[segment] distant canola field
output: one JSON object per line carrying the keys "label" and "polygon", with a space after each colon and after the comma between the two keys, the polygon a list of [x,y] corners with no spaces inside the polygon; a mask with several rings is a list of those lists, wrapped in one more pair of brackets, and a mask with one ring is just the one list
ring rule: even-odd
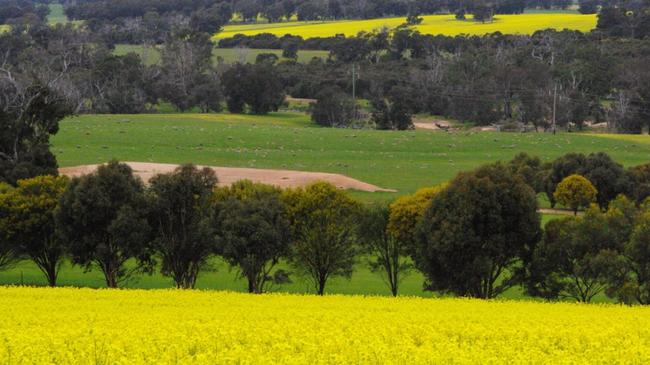
{"label": "distant canola field", "polygon": [[501,364],[525,363],[542,364],[646,364],[650,362],[650,308],[626,306],[454,299],[390,298],[351,296],[254,295],[219,292],[164,290],[104,290],[60,288],[1,287],[0,295],[0,358],[7,364],[211,364],[219,363],[258,364],[474,364],[478,363]]}
{"label": "distant canola field", "polygon": [[[596,14],[587,15],[572,13],[533,13],[529,14],[509,15],[497,15],[493,22],[485,23],[475,22],[471,20],[458,20],[452,15],[432,15],[423,17],[423,22],[414,28],[425,34],[440,34],[452,36],[461,34],[476,35],[497,32],[508,34],[531,34],[536,31],[551,28],[559,30],[568,29],[587,32],[595,28],[597,20]],[[237,34],[252,35],[264,33],[269,33],[279,36],[290,34],[300,36],[304,38],[323,37],[329,37],[341,34],[348,36],[354,36],[363,31],[368,32],[385,27],[392,29],[404,23],[405,17],[364,20],[354,20],[315,22],[291,22],[264,24],[230,25],[226,26],[223,31],[215,35],[215,39],[229,38]]]}

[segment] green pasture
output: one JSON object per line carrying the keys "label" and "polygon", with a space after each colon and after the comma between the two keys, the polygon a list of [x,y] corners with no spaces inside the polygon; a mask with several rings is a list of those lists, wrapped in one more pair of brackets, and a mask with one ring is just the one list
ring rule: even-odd
{"label": "green pasture", "polygon": [[561,133],[556,135],[540,133],[509,133],[464,131],[458,132],[409,131],[403,132],[321,128],[314,125],[306,114],[285,112],[263,116],[220,114],[85,115],[69,118],[61,123],[61,130],[51,141],[61,167],[105,162],[113,158],[129,161],[172,163],[192,162],[206,165],[263,168],[272,168],[339,173],[386,188],[397,189],[398,193],[354,193],[365,200],[388,199],[449,180],[458,172],[471,169],[481,164],[498,160],[508,160],[520,152],[526,152],[547,161],[569,152],[590,152],[605,151],[626,167],[644,163],[650,159],[650,136],[625,136],[602,134]]}

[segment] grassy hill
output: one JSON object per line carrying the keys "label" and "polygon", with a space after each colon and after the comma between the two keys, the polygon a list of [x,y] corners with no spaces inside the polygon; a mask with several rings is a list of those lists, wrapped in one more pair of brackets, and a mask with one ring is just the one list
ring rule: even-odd
{"label": "grassy hill", "polygon": [[[493,22],[485,23],[475,22],[471,20],[456,20],[454,15],[431,15],[423,17],[423,22],[414,28],[425,34],[440,34],[453,36],[461,34],[476,35],[482,35],[487,33],[500,32],[508,34],[531,34],[538,30],[550,28],[561,30],[566,29],[578,30],[586,32],[595,28],[597,19],[595,14],[585,15],[574,13],[542,13],[511,15],[497,15]],[[321,37],[329,37],[341,34],[352,37],[362,31],[369,32],[382,27],[394,28],[404,23],[405,17],[364,20],[351,20],[333,21],[268,23],[239,25],[227,25],[223,31],[214,36],[218,39],[231,37],[236,34],[253,35],[263,33],[270,33],[280,37],[286,34],[298,35],[304,38]]]}
{"label": "grassy hill", "polygon": [[386,188],[396,189],[399,193],[356,193],[365,198],[390,198],[449,180],[459,171],[468,170],[487,162],[510,159],[519,152],[527,152],[548,161],[568,152],[584,152],[607,151],[615,159],[627,166],[645,163],[650,155],[650,135],[627,136],[598,134],[561,133],[557,135],[534,133],[509,133],[464,131],[450,133],[426,131],[391,132],[383,131],[321,128],[310,122],[306,114],[286,112],[262,116],[219,114],[84,115],[62,121],[60,133],[52,139],[55,152],[62,166],[104,162],[112,158],[135,161],[171,163],[192,162],[209,165],[243,167],[274,168],[341,173]]}

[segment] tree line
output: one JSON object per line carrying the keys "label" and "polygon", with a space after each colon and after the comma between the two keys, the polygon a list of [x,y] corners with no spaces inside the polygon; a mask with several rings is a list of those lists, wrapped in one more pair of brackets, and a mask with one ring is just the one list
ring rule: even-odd
{"label": "tree line", "polygon": [[[407,26],[361,34],[353,38],[335,37],[325,41],[329,48],[328,59],[316,58],[304,64],[296,60],[302,42],[295,37],[285,38],[283,61],[273,54],[260,54],[254,64],[215,62],[209,34],[190,27],[181,27],[168,34],[160,52],[160,63],[147,65],[137,53],[118,56],[91,32],[71,26],[33,26],[26,28],[16,27],[10,32],[0,35],[0,43],[6,51],[1,62],[5,94],[44,86],[65,99],[71,113],[137,113],[155,111],[159,103],[169,103],[181,111],[197,109],[204,112],[217,112],[227,108],[231,112],[269,113],[282,106],[285,95],[316,100],[312,119],[325,126],[349,126],[357,119],[364,119],[381,129],[407,129],[412,127],[411,116],[416,113],[429,113],[480,125],[498,124],[505,129],[522,130],[527,126],[538,130],[581,129],[585,123],[607,123],[610,130],[627,133],[639,133],[648,128],[650,101],[649,77],[645,65],[649,56],[645,40],[628,39],[624,42],[594,33],[587,34],[571,31],[541,31],[529,36],[512,35],[462,36],[453,37],[424,35]],[[356,97],[370,100],[369,114],[360,113],[352,99],[353,89]],[[156,51],[150,47],[144,47],[144,54]]]}
{"label": "tree line", "polygon": [[294,18],[301,20],[367,19],[384,17],[442,13],[470,14],[484,12],[495,14],[510,14],[521,13],[528,8],[555,9],[566,9],[572,2],[564,0],[535,0],[523,1],[501,0],[493,1],[471,0],[378,0],[364,1],[342,0],[237,0],[233,1],[213,0],[190,1],[184,0],[148,0],[144,1],[124,0],[87,0],[70,2],[66,7],[65,11],[69,18],[96,22],[122,20],[129,18],[141,18],[151,11],[167,17],[187,15],[209,9],[213,6],[223,7],[225,12],[238,15],[245,22],[256,22],[260,16],[269,22],[287,21]]}
{"label": "tree line", "polygon": [[[328,183],[315,183],[304,188],[284,189],[243,180],[225,188],[217,186],[218,179],[213,170],[184,164],[171,173],[155,175],[146,186],[127,165],[114,161],[99,167],[94,173],[71,179],[49,175],[20,180],[13,186],[5,183],[0,186],[0,268],[7,268],[20,259],[31,259],[44,274],[49,284],[55,286],[62,262],[66,259],[84,268],[102,271],[107,287],[118,287],[135,274],[151,274],[156,270],[173,280],[177,288],[193,288],[200,273],[208,267],[212,257],[221,257],[245,279],[250,293],[266,292],[275,284],[287,283],[294,274],[310,279],[316,293],[323,295],[332,277],[350,277],[360,260],[383,277],[393,295],[398,295],[401,281],[414,269],[425,275],[424,289],[436,292],[480,298],[495,298],[514,286],[522,286],[527,294],[548,299],[569,298],[587,302],[602,293],[623,303],[650,303],[650,200],[647,195],[641,200],[626,197],[631,193],[620,192],[597,205],[611,187],[598,183],[589,170],[578,170],[592,177],[593,181],[568,169],[553,193],[568,208],[588,207],[584,214],[552,221],[542,230],[535,185],[536,158],[521,154],[510,161],[487,164],[460,174],[446,184],[420,190],[389,203],[363,204]],[[646,173],[643,182],[634,181],[635,191],[650,190],[649,164],[629,169],[628,174]],[[567,155],[553,162],[551,170],[574,155]],[[592,170],[604,177],[608,173],[598,167]],[[293,272],[278,268],[285,261]],[[586,158],[604,158],[601,153]]]}

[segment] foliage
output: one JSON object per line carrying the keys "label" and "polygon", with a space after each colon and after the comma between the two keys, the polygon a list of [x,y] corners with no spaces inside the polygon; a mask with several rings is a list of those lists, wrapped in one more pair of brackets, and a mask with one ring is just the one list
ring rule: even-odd
{"label": "foliage", "polygon": [[[60,199],[59,208],[55,215],[56,225],[64,241],[69,245],[68,250],[72,257],[72,262],[89,269],[94,265],[98,267],[104,275],[108,288],[115,288],[137,271],[150,271],[153,263],[150,249],[147,243],[150,229],[146,219],[147,206],[144,194],[144,186],[141,180],[133,175],[132,169],[127,165],[113,160],[107,164],[99,166],[96,172],[77,178],[73,178]],[[133,259],[137,264],[127,268],[126,263]]]}
{"label": "foliage", "polygon": [[620,194],[629,195],[632,189],[630,176],[620,164],[616,162],[607,154],[603,152],[592,153],[586,156],[581,153],[572,152],[558,158],[554,161],[548,171],[544,182],[546,194],[553,207],[555,203],[555,198],[553,195],[559,183],[567,177],[574,174],[580,175],[587,179],[597,190],[596,201],[601,208],[606,208],[609,202],[614,199]]}
{"label": "foliage", "polygon": [[171,173],[155,175],[150,181],[149,194],[150,213],[149,222],[154,231],[153,248],[161,259],[161,271],[163,275],[171,277],[177,288],[194,288],[199,271],[206,266],[207,260],[215,251],[215,229],[210,222],[211,198],[218,179],[213,170],[209,168],[198,169],[195,165],[187,164],[179,167]]}
{"label": "foliage", "polygon": [[231,113],[243,113],[245,105],[248,105],[253,114],[266,114],[272,111],[277,111],[284,100],[285,95],[279,77],[272,71],[272,65],[265,63],[256,64],[254,65],[237,63],[224,72],[222,77],[228,109]]}
{"label": "foliage", "polygon": [[446,184],[420,189],[413,194],[401,197],[395,200],[390,206],[390,212],[389,221],[387,227],[388,232],[401,242],[408,245],[412,245],[416,241],[417,235],[417,228],[430,204],[433,198],[445,188]]}
{"label": "foliage", "polygon": [[635,211],[633,205],[623,196],[612,203],[607,211],[603,212],[595,205],[588,209],[584,216],[552,221],[546,225],[543,240],[534,251],[528,270],[527,290],[529,294],[549,299],[562,298],[570,298],[583,302],[589,302],[597,295],[609,289],[613,278],[617,278],[617,273],[624,268],[624,263],[620,254],[633,228]]}
{"label": "foliage", "polygon": [[637,203],[643,202],[646,198],[650,197],[650,163],[640,165],[636,166],[630,169],[630,173],[634,182],[634,189],[633,196]]}
{"label": "foliage", "polygon": [[299,270],[310,278],[315,286],[318,294],[323,296],[328,279],[339,276],[350,278],[353,268],[358,250],[354,242],[356,227],[361,208],[359,203],[329,183],[320,182],[312,184],[304,188],[298,188],[286,191],[284,197],[294,237],[291,247],[290,262]]}
{"label": "foliage", "polygon": [[59,121],[72,113],[69,103],[61,94],[46,85],[41,85],[36,82],[25,85],[15,79],[11,72],[0,66],[0,123],[4,126],[0,135],[0,181],[15,184],[17,180],[45,174],[56,174],[57,163],[54,156],[49,149],[49,138],[59,131]]}
{"label": "foliage", "polygon": [[16,246],[17,253],[29,257],[45,275],[50,286],[55,286],[58,273],[65,252],[63,243],[57,235],[54,216],[55,210],[68,182],[66,177],[41,176],[18,181],[18,186],[14,189],[8,189],[0,195],[0,236],[5,240]]}
{"label": "foliage", "polygon": [[389,206],[384,204],[376,204],[365,209],[360,220],[358,237],[360,242],[365,246],[365,250],[371,255],[369,262],[372,271],[381,273],[384,280],[389,286],[393,296],[397,296],[400,283],[411,270],[413,266],[406,258],[407,254],[407,241],[398,240],[396,236],[389,231],[390,217],[391,210]]}
{"label": "foliage", "polygon": [[265,289],[265,285],[272,281],[283,276],[283,272],[276,271],[276,276],[272,275],[272,271],[282,258],[287,256],[289,247],[291,230],[286,214],[286,210],[281,199],[281,191],[277,188],[267,185],[254,183],[244,180],[235,183],[231,186],[217,189],[215,193],[215,208],[214,218],[219,240],[218,252],[230,265],[239,269],[242,276],[247,279],[249,293],[262,293]]}
{"label": "foliage", "polygon": [[409,100],[411,97],[406,90],[394,88],[387,97],[383,97],[373,98],[372,103],[373,110],[371,119],[375,124],[377,129],[386,130],[407,130],[413,128],[411,103]]}
{"label": "foliage", "polygon": [[586,207],[594,201],[598,192],[588,179],[576,174],[573,174],[563,179],[558,185],[553,195],[555,200],[561,204],[572,209],[576,215],[579,208],[582,207]]}
{"label": "foliage", "polygon": [[514,157],[508,164],[512,172],[518,175],[536,192],[543,192],[543,188],[544,172],[541,160],[538,156],[531,156],[525,152],[521,152]]}
{"label": "foliage", "polygon": [[327,127],[348,127],[354,118],[355,106],[350,96],[346,94],[339,88],[335,86],[325,87],[318,94],[315,103],[311,104],[310,109],[311,117],[312,121],[319,125]]}
{"label": "foliage", "polygon": [[541,232],[536,196],[530,187],[500,162],[480,167],[474,171],[460,174],[450,182],[449,186],[434,196],[421,222],[419,236],[411,256],[416,266],[426,277],[426,287],[430,290],[480,298],[494,298],[515,284],[515,264],[525,259],[539,239]]}

